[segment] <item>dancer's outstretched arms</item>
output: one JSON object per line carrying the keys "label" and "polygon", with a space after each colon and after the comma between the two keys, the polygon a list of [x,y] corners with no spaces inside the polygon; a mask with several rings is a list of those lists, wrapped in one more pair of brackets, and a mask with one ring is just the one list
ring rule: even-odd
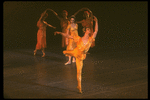
{"label": "dancer's outstretched arms", "polygon": [[[79,10],[73,15],[75,16],[81,11],[83,11],[83,8]],[[80,21],[75,22],[77,23],[82,23],[83,21],[84,20]]]}
{"label": "dancer's outstretched arms", "polygon": [[50,27],[54,28],[55,29],[57,28],[49,24],[45,21],[42,22],[44,23]]}
{"label": "dancer's outstretched arms", "polygon": [[[85,7],[83,8],[82,8],[75,13],[74,16],[75,16],[81,11],[88,10],[92,15],[92,11]],[[81,21],[77,21],[76,23],[83,23],[84,21],[82,19]]]}
{"label": "dancer's outstretched arms", "polygon": [[54,10],[48,8],[47,10],[46,8],[46,11],[49,10],[53,12],[60,21],[61,19],[58,15]]}
{"label": "dancer's outstretched arms", "polygon": [[65,33],[56,31],[57,32],[54,32],[55,35],[58,34],[64,35],[63,36],[68,38],[73,39],[73,36],[70,35]]}
{"label": "dancer's outstretched arms", "polygon": [[98,30],[98,20],[94,15],[93,18],[94,16],[95,26],[95,30],[92,36],[94,37],[92,38],[96,38],[96,37]]}
{"label": "dancer's outstretched arms", "polygon": [[75,17],[77,14],[78,13],[81,11],[82,11],[82,9],[78,10],[74,15]]}
{"label": "dancer's outstretched arms", "polygon": [[79,13],[80,11],[87,10],[91,13],[92,13],[91,10],[87,9],[89,8],[83,7],[85,8],[82,8],[75,13],[74,16],[76,16],[78,12]]}

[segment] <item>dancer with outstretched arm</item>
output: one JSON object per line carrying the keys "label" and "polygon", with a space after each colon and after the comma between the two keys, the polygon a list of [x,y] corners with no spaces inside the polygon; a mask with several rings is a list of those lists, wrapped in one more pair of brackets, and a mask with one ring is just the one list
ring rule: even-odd
{"label": "dancer with outstretched arm", "polygon": [[[58,15],[54,10],[47,8],[49,9],[45,9],[48,11],[48,10],[53,12],[60,21],[61,29],[62,27],[62,32],[65,33],[67,32],[67,26],[71,23],[69,22],[70,16],[68,19],[68,12],[65,10],[62,11],[62,15],[63,17],[58,16]],[[66,43],[66,39],[63,35],[62,38],[62,47],[66,47],[68,43]]]}
{"label": "dancer with outstretched arm", "polygon": [[91,31],[89,27],[86,28],[85,33],[83,37],[78,36],[74,37],[68,34],[67,34],[60,32],[55,32],[55,34],[60,34],[71,39],[72,39],[77,42],[77,47],[73,50],[68,50],[70,51],[66,50],[62,52],[66,55],[74,56],[76,59],[77,76],[78,85],[77,87],[80,93],[82,93],[82,89],[81,84],[82,75],[83,61],[86,57],[86,55],[93,41],[95,41],[96,36],[98,31],[98,21],[96,17],[94,15],[95,26],[95,30],[91,36],[90,37]]}
{"label": "dancer with outstretched arm", "polygon": [[34,55],[36,55],[37,50],[42,50],[43,55],[41,56],[44,57],[45,57],[45,51],[44,51],[46,47],[46,28],[47,26],[51,27],[55,29],[56,27],[53,26],[49,24],[45,21],[43,21],[47,18],[48,14],[46,12],[46,11],[42,13],[40,18],[37,23],[37,27],[39,28],[37,34],[37,42],[36,47],[34,51]]}

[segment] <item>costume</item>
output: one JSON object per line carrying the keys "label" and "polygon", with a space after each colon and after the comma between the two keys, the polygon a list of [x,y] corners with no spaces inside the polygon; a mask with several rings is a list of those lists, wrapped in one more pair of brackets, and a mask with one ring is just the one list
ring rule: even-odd
{"label": "costume", "polygon": [[86,54],[88,51],[93,41],[94,41],[96,40],[92,37],[89,37],[88,41],[85,45],[83,42],[81,37],[78,36],[74,37],[74,42],[78,43],[76,45],[78,46],[72,50],[66,50],[62,52],[67,55],[74,56],[76,58],[81,59],[79,60],[84,60],[86,58]]}
{"label": "costume", "polygon": [[[71,27],[71,24],[69,24],[67,28],[68,31],[69,29],[69,34],[74,37],[78,36],[78,25],[77,23],[75,27]],[[74,50],[72,49],[76,48],[76,42],[72,39],[68,39],[68,43],[67,50]]]}
{"label": "costume", "polygon": [[77,42],[77,47],[73,50],[66,50],[62,52],[66,55],[74,56],[76,59],[76,64],[77,72],[77,76],[78,86],[77,87],[80,91],[82,94],[81,87],[81,76],[83,64],[83,60],[86,58],[86,54],[88,51],[93,41],[95,41],[95,40],[92,36],[90,37],[89,38],[87,43],[85,45],[83,42],[81,37],[77,36],[75,38],[74,36],[74,41]]}
{"label": "costume", "polygon": [[[83,28],[87,28],[87,27],[91,29],[91,33],[94,33],[93,32],[93,23],[90,18],[85,19],[87,20],[83,19],[82,22],[82,24]],[[92,42],[91,47],[94,47],[95,45],[95,41],[93,41],[93,44]],[[90,34],[92,35],[94,34]],[[84,29],[84,31],[85,31],[85,30]]]}
{"label": "costume", "polygon": [[37,23],[37,25],[39,28],[38,32],[37,33],[37,40],[36,49],[39,50],[45,48],[46,48],[46,27],[47,25],[43,23],[39,20]]}

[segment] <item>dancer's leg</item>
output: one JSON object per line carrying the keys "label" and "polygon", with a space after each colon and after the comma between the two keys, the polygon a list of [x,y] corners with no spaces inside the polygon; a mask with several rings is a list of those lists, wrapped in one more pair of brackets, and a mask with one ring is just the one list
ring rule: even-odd
{"label": "dancer's leg", "polygon": [[42,57],[45,57],[45,52],[43,47],[42,52],[43,53]]}
{"label": "dancer's leg", "polygon": [[34,53],[34,57],[36,55],[37,49],[35,47]]}
{"label": "dancer's leg", "polygon": [[77,61],[76,60],[74,56],[72,61],[73,63]]}
{"label": "dancer's leg", "polygon": [[77,58],[76,59],[76,64],[77,72],[77,76],[78,86],[77,87],[80,93],[82,93],[81,81],[82,77],[82,70],[83,64],[83,60],[81,60]]}
{"label": "dancer's leg", "polygon": [[68,56],[69,58],[68,62],[65,63],[65,65],[71,64],[71,56]]}

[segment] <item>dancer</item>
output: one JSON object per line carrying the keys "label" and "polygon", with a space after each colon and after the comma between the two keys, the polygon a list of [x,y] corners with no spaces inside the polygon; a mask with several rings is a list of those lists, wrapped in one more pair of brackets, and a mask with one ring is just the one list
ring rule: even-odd
{"label": "dancer", "polygon": [[[62,32],[65,33],[67,32],[67,27],[69,24],[69,19],[71,18],[67,18],[68,14],[69,13],[65,10],[62,11],[62,15],[63,17],[62,18],[58,16],[58,15],[55,11],[51,9],[46,9],[52,11],[60,21],[61,29],[62,27]],[[62,36],[62,47],[66,47],[68,43],[66,43],[66,37]]]}
{"label": "dancer", "polygon": [[[71,16],[68,18],[67,19],[68,13],[66,10],[63,10],[62,14],[63,16],[63,18],[59,17],[57,13],[53,10],[51,9],[46,9],[52,11],[60,21],[60,23],[62,30],[63,33],[70,34],[73,36],[78,36],[78,25],[79,24],[75,23],[75,16]],[[68,46],[67,47],[66,49],[68,50],[72,50],[76,47],[76,43],[71,39],[69,39],[65,37],[62,35],[62,47]],[[66,65],[71,64],[71,59],[72,57],[67,55],[65,55],[69,57],[69,60],[64,64]],[[74,64],[75,60],[75,57],[73,57],[72,61]],[[70,21],[68,20],[71,19]]]}
{"label": "dancer", "polygon": [[[78,25],[79,24],[75,23],[75,16],[71,16],[70,23],[67,28],[67,30],[66,34],[69,35],[69,34],[73,37],[79,36],[78,35]],[[67,46],[67,50],[74,50],[72,49],[76,48],[76,42],[72,39],[70,39],[66,38],[66,43],[68,43]],[[71,56],[69,55],[65,55],[69,57],[68,63],[67,61],[65,64],[66,65],[71,64]],[[74,63],[75,62],[75,58],[74,56],[72,62]]]}
{"label": "dancer", "polygon": [[[81,9],[74,14],[76,16],[78,12],[85,10],[87,11],[84,11],[83,17],[84,17],[86,18],[80,21],[77,21],[77,23],[81,23],[83,28],[83,33],[85,31],[86,27],[89,27],[91,31],[91,35],[90,33],[91,36],[93,32],[93,16],[92,11],[87,8],[83,8]],[[96,46],[95,45],[95,41],[94,40],[91,46],[92,47]]]}
{"label": "dancer", "polygon": [[83,37],[79,37],[79,36],[74,37],[70,35],[60,32],[55,32],[55,34],[58,33],[56,34],[60,34],[71,39],[75,40],[77,43],[77,47],[73,50],[68,51],[68,50],[63,51],[64,54],[67,55],[74,56],[76,59],[77,77],[78,85],[77,87],[80,93],[82,93],[81,80],[82,77],[81,77],[83,65],[83,61],[86,57],[86,55],[93,41],[95,41],[95,38],[97,34],[98,30],[98,21],[96,17],[94,15],[95,26],[95,30],[91,36],[90,35],[91,31],[90,28],[86,28],[85,33]]}
{"label": "dancer", "polygon": [[37,34],[37,42],[36,47],[34,51],[34,55],[36,55],[37,50],[42,50],[43,55],[41,56],[44,57],[45,57],[45,53],[44,49],[46,48],[46,28],[47,26],[51,27],[55,29],[56,27],[53,26],[44,21],[47,17],[48,15],[46,12],[46,11],[42,13],[40,18],[37,23],[37,27],[39,27]]}

